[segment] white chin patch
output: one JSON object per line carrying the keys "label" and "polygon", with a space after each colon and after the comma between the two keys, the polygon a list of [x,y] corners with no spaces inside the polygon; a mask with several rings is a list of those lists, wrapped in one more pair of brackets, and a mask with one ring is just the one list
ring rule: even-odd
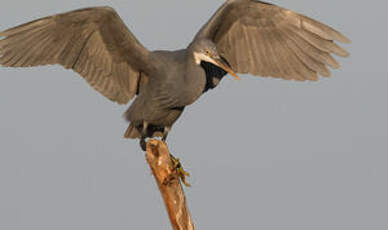
{"label": "white chin patch", "polygon": [[194,58],[197,65],[201,65],[199,64],[203,61],[211,63],[217,66],[219,65],[210,57],[202,53],[200,53],[194,52]]}

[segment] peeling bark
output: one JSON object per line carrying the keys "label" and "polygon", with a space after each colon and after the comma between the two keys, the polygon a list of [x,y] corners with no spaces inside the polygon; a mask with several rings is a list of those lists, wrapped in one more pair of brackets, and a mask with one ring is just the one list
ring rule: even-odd
{"label": "peeling bark", "polygon": [[146,158],[148,163],[149,164],[158,186],[165,203],[166,208],[170,219],[173,230],[195,230],[186,202],[185,196],[183,190],[179,177],[176,170],[173,165],[167,145],[164,142],[156,140],[150,140],[147,144]]}

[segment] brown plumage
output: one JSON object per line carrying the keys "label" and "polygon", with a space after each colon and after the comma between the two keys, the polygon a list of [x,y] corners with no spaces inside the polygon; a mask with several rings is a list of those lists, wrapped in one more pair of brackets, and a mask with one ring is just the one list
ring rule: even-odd
{"label": "brown plumage", "polygon": [[334,43],[334,40],[348,44],[350,40],[337,31],[315,20],[280,7],[258,1],[246,1],[229,1],[223,5],[197,35],[196,39],[205,37],[215,42],[218,50],[229,62],[235,71],[239,73],[249,73],[255,75],[298,80],[318,80],[318,75],[329,77],[330,73],[326,65],[335,69],[339,67],[339,63],[329,54],[332,53],[345,58],[349,53]]}
{"label": "brown plumage", "polygon": [[131,123],[125,135],[128,138],[141,138],[143,146],[145,137],[160,136],[165,140],[171,127],[181,114],[186,106],[194,102],[206,91],[214,88],[228,72],[236,77],[235,72],[294,80],[318,80],[318,76],[330,77],[329,67],[335,69],[339,68],[339,63],[333,58],[332,54],[344,57],[349,55],[347,51],[337,45],[335,41],[346,43],[351,42],[344,35],[326,25],[307,17],[265,2],[250,0],[227,0],[202,28],[188,47],[177,51],[149,51],[141,45],[112,8],[102,7],[83,9],[40,19],[0,32],[0,64],[9,67],[24,67],[54,64],[59,64],[80,74],[92,87],[111,100],[123,105],[135,98],[125,116]]}
{"label": "brown plumage", "polygon": [[141,65],[138,63],[146,63],[149,52],[141,45],[127,28],[115,11],[108,7],[83,9],[36,20],[2,32],[0,36],[5,38],[0,41],[0,49],[1,55],[0,64],[9,67],[25,67],[54,64],[59,64],[68,69],[72,69],[77,72],[95,89],[111,100],[125,105],[136,93]]}

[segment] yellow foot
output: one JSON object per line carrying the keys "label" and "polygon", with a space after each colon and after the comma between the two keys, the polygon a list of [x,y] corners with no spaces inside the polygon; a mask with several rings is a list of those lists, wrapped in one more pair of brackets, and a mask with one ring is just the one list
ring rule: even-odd
{"label": "yellow foot", "polygon": [[190,174],[186,171],[183,168],[181,164],[179,159],[174,157],[175,156],[171,155],[172,163],[173,163],[173,167],[175,168],[178,175],[183,184],[187,187],[191,187],[191,186],[187,181],[186,177],[190,177]]}

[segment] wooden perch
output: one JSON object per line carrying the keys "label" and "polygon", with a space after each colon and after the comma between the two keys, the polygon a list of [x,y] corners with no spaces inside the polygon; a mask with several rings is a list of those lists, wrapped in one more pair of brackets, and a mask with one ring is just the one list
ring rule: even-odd
{"label": "wooden perch", "polygon": [[186,202],[185,196],[183,190],[177,171],[174,167],[171,158],[167,145],[163,142],[158,140],[150,140],[147,144],[146,158],[149,165],[155,178],[164,201],[172,226],[173,230],[195,230]]}

